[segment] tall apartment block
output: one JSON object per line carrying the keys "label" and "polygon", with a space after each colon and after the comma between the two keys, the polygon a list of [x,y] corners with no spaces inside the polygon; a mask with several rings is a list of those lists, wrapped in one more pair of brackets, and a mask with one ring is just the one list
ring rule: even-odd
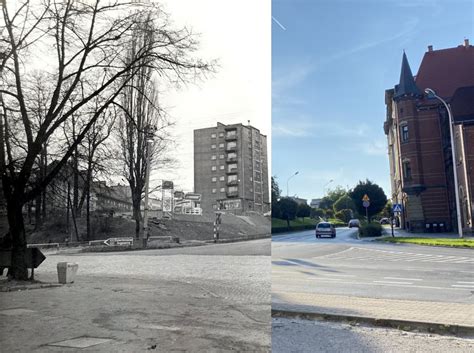
{"label": "tall apartment block", "polygon": [[227,125],[218,122],[216,127],[205,128],[194,130],[194,191],[202,195],[201,205],[203,212],[209,214],[219,210],[236,213],[252,211],[264,214],[270,210],[269,193],[268,170],[267,137],[261,134],[259,130],[249,125],[237,124]]}
{"label": "tall apartment block", "polygon": [[[457,230],[457,211],[456,202],[459,197],[461,226],[465,232],[472,233],[474,226],[474,48],[466,38],[463,44],[453,48],[434,50],[431,45],[425,53],[417,74],[413,76],[405,52],[403,56],[399,83],[393,88],[386,90],[385,97],[387,112],[384,130],[387,136],[392,188],[392,203],[403,204],[403,211],[400,216],[401,226],[413,232]],[[449,104],[454,123],[453,135],[456,160],[453,164],[453,158],[448,111],[440,101],[432,98],[425,92],[428,87]],[[455,190],[454,168],[457,172],[457,196]]]}

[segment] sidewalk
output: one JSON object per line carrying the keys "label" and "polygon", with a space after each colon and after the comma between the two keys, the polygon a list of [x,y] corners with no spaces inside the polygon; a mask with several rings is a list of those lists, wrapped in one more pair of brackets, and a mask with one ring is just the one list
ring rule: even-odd
{"label": "sidewalk", "polygon": [[[0,339],[2,352],[148,352],[163,352],[176,351],[197,352],[244,351],[267,352],[270,348],[270,303],[249,299],[244,302],[227,298],[206,289],[205,285],[191,280],[186,282],[162,278],[158,280],[126,279],[122,277],[78,276],[75,283],[53,288],[43,288],[10,292],[0,292]],[[54,282],[54,276],[46,275],[40,280]]]}
{"label": "sidewalk", "polygon": [[[395,237],[409,237],[432,238],[440,238],[459,239],[459,237],[458,233],[453,232],[435,233],[412,233],[400,228],[394,228],[394,233]],[[391,236],[391,228],[389,227],[383,227],[383,231],[385,236]],[[464,234],[464,238],[474,238],[470,235]]]}
{"label": "sidewalk", "polygon": [[452,333],[464,335],[474,335],[474,305],[470,304],[420,301],[355,297],[350,296],[309,293],[285,292],[272,292],[272,316],[300,316],[308,318],[323,318],[337,320],[353,320],[382,326],[399,327],[405,329],[418,329],[431,332],[444,333]]}

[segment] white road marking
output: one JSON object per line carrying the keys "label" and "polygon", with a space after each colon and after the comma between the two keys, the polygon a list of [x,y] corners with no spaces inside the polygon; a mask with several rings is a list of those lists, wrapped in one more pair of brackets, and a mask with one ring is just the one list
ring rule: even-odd
{"label": "white road marking", "polygon": [[328,276],[344,277],[357,277],[354,275],[338,274],[323,274],[321,275]]}
{"label": "white road marking", "polygon": [[474,288],[474,285],[451,285],[451,287],[455,287],[466,288]]}
{"label": "white road marking", "polygon": [[408,278],[391,277],[384,277],[384,279],[395,280],[413,281],[421,281],[424,279]]}
{"label": "white road marking", "polygon": [[458,281],[455,283],[470,284],[474,284],[474,282],[470,281]]}
{"label": "white road marking", "polygon": [[373,281],[374,283],[391,284],[399,284],[410,285],[414,283],[409,282],[405,282],[389,281]]}

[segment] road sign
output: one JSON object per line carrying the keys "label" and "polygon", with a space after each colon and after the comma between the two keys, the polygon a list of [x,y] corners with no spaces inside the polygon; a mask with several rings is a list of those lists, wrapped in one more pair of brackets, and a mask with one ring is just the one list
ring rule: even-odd
{"label": "road sign", "polygon": [[403,206],[402,208],[402,204],[394,204],[392,209],[394,213],[397,212],[402,212]]}
{"label": "road sign", "polygon": [[365,194],[362,199],[364,201],[370,201],[370,200],[367,194]]}
{"label": "road sign", "polygon": [[133,245],[133,237],[123,237],[121,238],[110,238],[104,241],[104,245],[105,244],[109,246],[120,245],[127,245],[125,246]]}
{"label": "road sign", "polygon": [[368,201],[363,201],[363,207],[368,208],[370,206],[370,202]]}

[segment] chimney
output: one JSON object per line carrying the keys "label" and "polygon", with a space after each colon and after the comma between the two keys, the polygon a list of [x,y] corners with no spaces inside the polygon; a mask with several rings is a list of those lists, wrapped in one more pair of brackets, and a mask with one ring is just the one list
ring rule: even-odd
{"label": "chimney", "polygon": [[433,46],[432,45],[428,45],[428,52],[432,52],[433,50]]}
{"label": "chimney", "polygon": [[469,46],[469,39],[464,39],[464,46],[467,47]]}

